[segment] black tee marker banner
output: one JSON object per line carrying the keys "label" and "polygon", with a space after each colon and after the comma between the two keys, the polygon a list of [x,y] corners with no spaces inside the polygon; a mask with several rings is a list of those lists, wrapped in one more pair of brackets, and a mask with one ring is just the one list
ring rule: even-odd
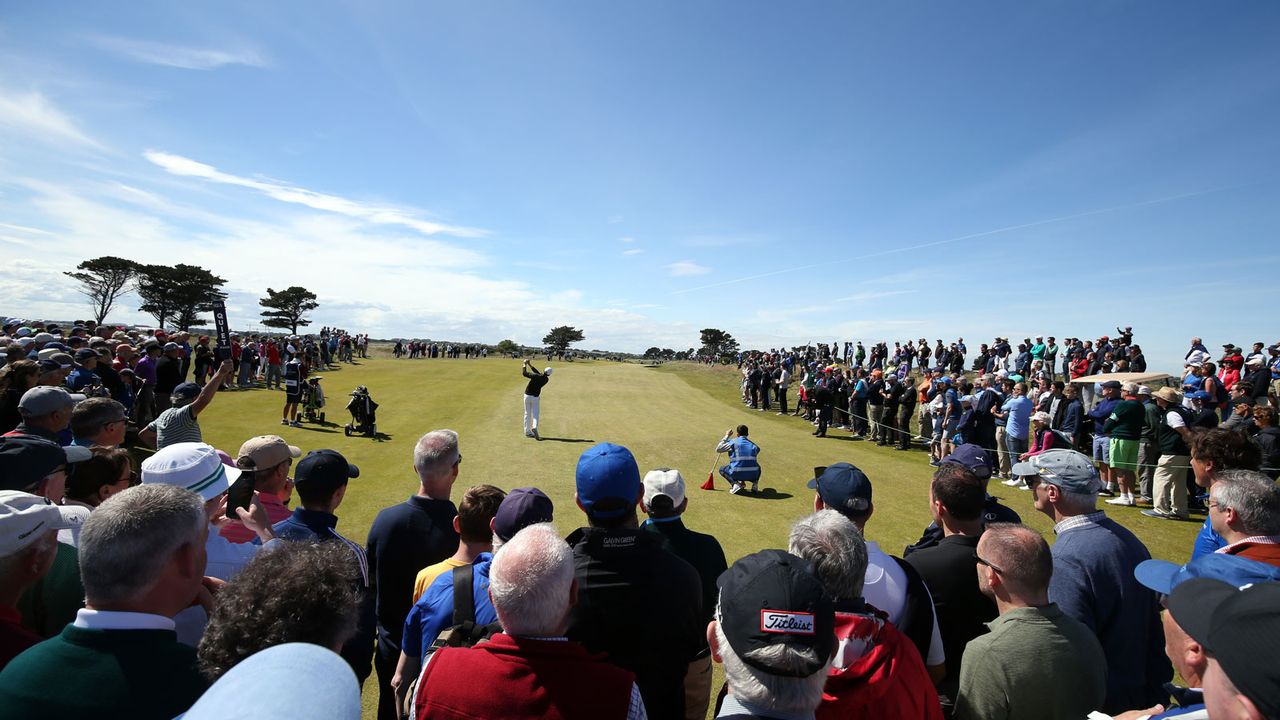
{"label": "black tee marker banner", "polygon": [[215,321],[216,339],[215,357],[219,364],[224,360],[232,359],[229,327],[224,302],[219,300],[213,303],[213,309]]}

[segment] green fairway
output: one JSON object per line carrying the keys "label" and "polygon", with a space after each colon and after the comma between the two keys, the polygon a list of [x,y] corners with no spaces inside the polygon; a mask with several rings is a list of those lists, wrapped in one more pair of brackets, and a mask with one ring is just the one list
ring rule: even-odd
{"label": "green fairway", "polygon": [[[785,547],[789,524],[813,509],[813,492],[805,487],[814,467],[848,460],[864,470],[874,483],[875,512],[866,534],[893,555],[915,539],[930,520],[927,499],[931,471],[924,451],[904,453],[849,439],[848,433],[833,430],[825,440],[811,437],[812,426],[798,419],[749,410],[738,401],[738,375],[732,367],[709,367],[679,362],[658,367],[598,361],[552,363],[556,372],[543,392],[541,442],[523,437],[521,426],[523,380],[519,361],[507,359],[393,359],[382,350],[366,361],[323,374],[329,427],[306,423],[299,429],[279,425],[283,392],[262,390],[221,393],[200,418],[206,441],[234,455],[244,440],[257,434],[278,434],[305,450],[335,448],[362,469],[339,509],[339,532],[362,543],[377,511],[407,498],[418,486],[411,466],[414,443],[426,431],[445,427],[458,431],[464,460],[454,498],[467,486],[489,482],[505,490],[525,486],[541,487],[556,503],[556,525],[565,536],[584,521],[574,502],[574,469],[578,455],[593,443],[607,441],[625,445],[634,453],[642,471],[664,466],[680,469],[689,488],[688,526],[718,536],[730,560],[765,547]],[[746,423],[761,449],[762,496],[732,496],[717,475],[716,492],[699,491],[715,458],[714,447],[727,428]],[[1105,506],[1109,515],[1134,531],[1158,558],[1185,562],[1199,523],[1146,519],[1136,509]],[[363,384],[379,404],[378,428],[389,440],[344,436],[346,393]],[[1030,494],[995,484],[991,489],[1052,542],[1051,522],[1031,507]],[[365,704],[368,718],[376,684],[368,683]]]}

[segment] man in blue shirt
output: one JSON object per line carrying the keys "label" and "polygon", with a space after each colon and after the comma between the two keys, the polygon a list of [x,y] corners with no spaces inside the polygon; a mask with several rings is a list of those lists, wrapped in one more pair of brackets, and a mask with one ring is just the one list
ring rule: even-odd
{"label": "man in blue shirt", "polygon": [[1005,419],[1006,423],[1005,441],[1007,451],[1013,460],[1028,452],[1028,445],[1030,426],[1030,418],[1034,405],[1030,399],[1026,397],[1026,383],[1019,382],[1014,385],[1012,397],[1006,400],[999,411],[991,410],[997,417]]}
{"label": "man in blue shirt", "polygon": [[283,540],[307,542],[340,542],[349,548],[358,567],[358,576],[352,579],[362,590],[363,596],[355,636],[344,645],[341,653],[348,661],[361,683],[370,674],[374,632],[373,621],[374,602],[369,591],[369,569],[364,549],[357,543],[344,537],[336,531],[337,517],[334,512],[344,499],[349,480],[359,476],[359,468],[347,462],[341,454],[333,450],[325,449],[310,452],[297,463],[293,483],[301,504],[291,516],[273,526],[274,534]]}
{"label": "man in blue shirt", "polygon": [[1120,401],[1121,382],[1113,380],[1099,384],[1104,398],[1087,414],[1093,420],[1095,430],[1092,451],[1092,455],[1098,467],[1100,478],[1104,484],[1100,494],[1113,495],[1117,487],[1111,473],[1110,460],[1110,436],[1102,433],[1101,429]]}
{"label": "man in blue shirt", "polygon": [[751,493],[757,492],[761,470],[756,458],[761,449],[756,444],[748,439],[748,427],[740,424],[736,429],[736,439],[733,430],[729,430],[716,449],[717,453],[729,452],[731,462],[719,468],[720,475],[730,482],[730,494],[737,494],[743,490],[747,481],[752,483]]}

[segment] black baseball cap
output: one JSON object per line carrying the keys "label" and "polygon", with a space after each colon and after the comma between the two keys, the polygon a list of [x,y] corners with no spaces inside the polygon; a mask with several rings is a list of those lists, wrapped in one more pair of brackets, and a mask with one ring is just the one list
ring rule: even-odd
{"label": "black baseball cap", "polygon": [[872,484],[865,474],[855,466],[845,461],[828,466],[818,477],[808,482],[807,487],[816,490],[826,506],[851,518],[863,518],[872,505]]}
{"label": "black baseball cap", "polygon": [[520,530],[530,525],[553,521],[553,503],[547,495],[537,488],[515,488],[503,499],[495,515],[493,529],[495,536],[503,542],[509,541]]}
{"label": "black baseball cap", "polygon": [[358,467],[351,464],[337,451],[329,449],[310,451],[298,463],[295,469],[295,486],[300,487],[308,486],[312,487],[337,488],[347,484],[348,480],[359,477],[360,472]]}
{"label": "black baseball cap", "polygon": [[[781,550],[764,550],[739,559],[719,577],[719,624],[732,649],[744,663],[771,675],[790,677],[808,677],[825,668],[836,648],[834,629],[834,604],[808,561]],[[807,649],[809,657],[800,662],[771,663],[750,657],[753,651],[783,644],[803,655]]]}
{"label": "black baseball cap", "polygon": [[0,490],[24,490],[38,483],[61,465],[67,465],[69,471],[72,464],[90,459],[92,455],[88,448],[77,446],[62,446],[40,437],[27,435],[16,435],[0,439]]}
{"label": "black baseball cap", "polygon": [[1112,380],[1101,383],[1100,387],[1104,389],[1122,389],[1122,383],[1117,380]]}
{"label": "black baseball cap", "polygon": [[1264,717],[1280,717],[1280,645],[1274,641],[1280,634],[1280,583],[1247,584],[1239,588],[1218,580],[1195,578],[1177,585],[1169,597],[1169,611],[1182,629],[1213,655],[1232,684],[1255,704]]}

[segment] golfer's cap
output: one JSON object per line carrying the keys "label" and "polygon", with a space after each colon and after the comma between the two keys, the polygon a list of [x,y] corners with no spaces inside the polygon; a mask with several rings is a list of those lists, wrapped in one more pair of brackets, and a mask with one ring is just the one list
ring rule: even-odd
{"label": "golfer's cap", "polygon": [[1047,425],[1051,422],[1051,417],[1046,411],[1037,411],[1031,415],[1031,420],[1041,422]]}
{"label": "golfer's cap", "polygon": [[1264,360],[1260,357],[1256,356],[1251,358],[1246,361],[1246,365],[1260,365],[1264,364]]}
{"label": "golfer's cap", "polygon": [[[575,473],[575,483],[578,500],[589,515],[605,518],[621,516],[633,508],[642,486],[637,464],[633,455],[627,448],[607,442],[598,444],[583,452],[578,461]],[[606,503],[613,508],[597,509],[596,504],[606,500],[619,501],[619,503]]]}
{"label": "golfer's cap", "polygon": [[858,467],[846,462],[840,462],[826,467],[820,476],[809,481],[807,487],[816,490],[826,506],[843,514],[848,517],[860,519],[866,515],[871,506],[872,498],[872,483]]}
{"label": "golfer's cap", "polygon": [[1122,389],[1122,383],[1116,380],[1111,380],[1101,383],[1100,386],[1103,389]]}
{"label": "golfer's cap", "polygon": [[1280,584],[1272,582],[1250,584],[1239,587],[1216,580],[1197,578],[1178,585],[1169,597],[1169,610],[1181,628],[1212,655],[1231,684],[1256,705],[1262,717],[1280,717],[1280,644],[1274,641],[1280,631]]}
{"label": "golfer's cap", "polygon": [[544,368],[543,374],[548,376],[552,374],[552,372],[553,368],[549,367],[545,367],[547,368]]}
{"label": "golfer's cap", "polygon": [[197,493],[207,502],[227,491],[231,483],[237,479],[241,473],[239,469],[224,464],[217,451],[209,444],[192,442],[172,444],[158,451],[141,464],[141,483],[146,484],[171,484]]}
{"label": "golfer's cap", "polygon": [[74,405],[76,399],[64,388],[52,386],[37,386],[28,390],[22,395],[18,406],[21,413],[26,416],[38,417],[69,408]]}
{"label": "golfer's cap", "polygon": [[508,541],[524,528],[534,524],[553,521],[553,503],[547,495],[536,487],[516,488],[502,500],[494,518],[493,530],[496,537],[504,542]]}
{"label": "golfer's cap", "polygon": [[300,448],[290,445],[282,438],[276,435],[262,435],[250,439],[243,443],[239,451],[236,461],[237,466],[246,469],[271,468],[290,458],[296,459],[302,456]]}
{"label": "golfer's cap", "polygon": [[1135,578],[1143,585],[1161,594],[1168,595],[1181,583],[1196,578],[1207,578],[1224,582],[1236,587],[1263,582],[1280,582],[1280,567],[1239,556],[1219,553],[1210,553],[1201,556],[1184,565],[1161,560],[1146,560],[1137,565],[1134,571]]}
{"label": "golfer's cap", "polygon": [[173,350],[177,350],[181,348],[177,343],[173,342],[166,342],[163,347],[163,351],[166,352]]}
{"label": "golfer's cap", "polygon": [[1138,391],[1138,387],[1137,383],[1130,382],[1126,382],[1122,384],[1122,392],[1128,395],[1136,395]]}
{"label": "golfer's cap", "polygon": [[669,501],[670,507],[661,509],[672,509],[680,506],[686,497],[685,482],[678,470],[665,468],[650,470],[644,477],[643,482],[644,488],[643,499],[645,506],[653,510],[655,499],[666,497],[667,501],[659,501],[660,503]]}
{"label": "golfer's cap", "polygon": [[1097,471],[1090,458],[1077,451],[1064,449],[1050,449],[1033,456],[1026,463],[1019,463],[1011,469],[1014,475],[1035,475],[1043,482],[1057,486],[1063,490],[1083,494],[1094,494],[1102,487]]}
{"label": "golfer's cap", "polygon": [[300,487],[306,486],[335,489],[344,485],[351,479],[359,477],[360,471],[358,467],[349,463],[344,456],[332,449],[310,451],[295,467],[294,476],[295,486]]}
{"label": "golfer's cap", "polygon": [[0,557],[8,557],[20,552],[43,538],[46,532],[73,528],[79,525],[80,515],[76,508],[54,505],[48,498],[13,490],[0,491]]}
{"label": "golfer's cap", "polygon": [[191,400],[195,399],[200,393],[202,389],[200,385],[192,382],[185,382],[176,386],[172,391],[171,396]]}
{"label": "golfer's cap", "polygon": [[79,362],[82,362],[89,359],[94,359],[98,358],[98,353],[90,348],[83,348],[75,352],[74,359]]}
{"label": "golfer's cap", "polygon": [[990,478],[992,471],[988,455],[980,446],[972,443],[966,443],[957,447],[953,452],[942,458],[942,463],[952,462],[961,465],[967,469],[976,477],[983,480]]}
{"label": "golfer's cap", "polygon": [[1186,397],[1190,399],[1203,401],[1211,398],[1212,397],[1207,391],[1199,390],[1187,394]]}
{"label": "golfer's cap", "polygon": [[1151,387],[1144,385],[1139,385],[1137,389],[1137,396],[1150,396],[1152,393]]}
{"label": "golfer's cap", "polygon": [[[789,677],[807,677],[824,669],[836,647],[833,602],[808,561],[781,550],[764,550],[739,559],[718,578],[720,626],[729,644],[744,663],[771,675]],[[779,645],[790,647],[794,657],[772,662],[761,659],[758,651]],[[807,658],[801,662],[793,662],[798,658]]]}
{"label": "golfer's cap", "polygon": [[92,455],[88,448],[77,446],[62,446],[40,437],[27,435],[12,435],[0,439],[0,490],[25,490],[37,484],[61,465],[72,464],[90,459]]}

